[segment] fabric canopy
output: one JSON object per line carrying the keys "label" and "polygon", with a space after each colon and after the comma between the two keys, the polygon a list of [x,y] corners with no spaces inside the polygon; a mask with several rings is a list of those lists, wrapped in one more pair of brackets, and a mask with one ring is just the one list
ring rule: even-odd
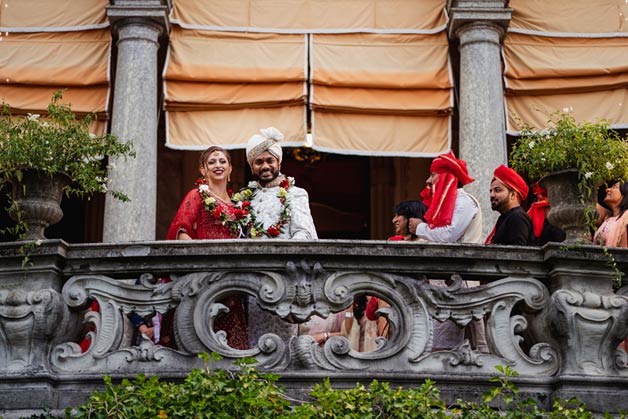
{"label": "fabric canopy", "polygon": [[[111,42],[111,35],[109,29],[95,30],[68,32],[11,33],[4,36],[0,45],[0,101],[9,104],[14,114],[23,114],[29,112],[44,114],[55,91],[66,89],[61,102],[71,104],[73,111],[79,114],[94,112],[104,122],[107,116],[109,89],[109,66]],[[98,123],[97,133],[102,134],[106,126]]]}
{"label": "fabric canopy", "polygon": [[624,0],[571,0],[567,2],[540,0],[510,0],[509,5],[513,10],[512,20],[509,27],[510,32],[541,34],[552,36],[585,36],[598,37],[602,34],[607,37],[611,34],[618,36],[628,36],[628,3]]}
{"label": "fabric canopy", "polygon": [[33,32],[56,31],[72,31],[104,28],[109,26],[105,7],[109,4],[109,0],[27,0],[1,0],[0,5],[0,32]]}
{"label": "fabric canopy", "polygon": [[449,127],[452,104],[452,86],[448,57],[448,42],[444,33],[433,35],[350,34],[334,35],[313,35],[311,45],[311,94],[313,147],[318,150],[339,153],[375,155],[433,156],[450,148]]}
{"label": "fabric canopy", "polygon": [[562,94],[532,95],[525,95],[507,98],[509,133],[516,134],[521,130],[521,121],[539,129],[547,127],[550,115],[557,111],[572,112],[577,121],[586,121],[607,120],[614,128],[628,128],[628,89],[624,88],[591,92]]}
{"label": "fabric canopy", "polygon": [[41,33],[11,33],[0,42],[0,72],[5,83],[30,85],[50,85],[51,81],[60,86],[106,84],[108,80],[109,53],[111,41],[111,35],[109,29],[77,32]]}
{"label": "fabric canopy", "polygon": [[282,33],[320,33],[377,32],[434,33],[444,30],[446,25],[445,0],[254,0],[213,0],[209,2],[200,2],[196,0],[177,0],[174,4],[171,21],[185,28],[192,29],[245,31]]}
{"label": "fabric canopy", "polygon": [[554,3],[535,0],[514,0],[509,4],[513,9],[513,20],[503,43],[504,71],[508,132],[517,134],[524,123],[540,129],[546,127],[550,114],[562,110],[572,111],[578,120],[606,119],[613,127],[628,127],[628,110],[625,105],[626,88],[628,84],[628,5],[625,0],[574,0],[567,10]]}
{"label": "fabric canopy", "polygon": [[506,63],[505,75],[509,78],[523,80],[557,78],[588,77],[604,78],[628,72],[628,38],[558,38],[513,34],[509,34],[504,41],[504,56]]}
{"label": "fabric canopy", "polygon": [[[196,150],[215,144],[228,148],[244,148],[247,139],[261,128],[271,126],[279,128],[285,135],[284,146],[308,145],[323,151],[354,154],[413,156],[433,156],[450,148],[450,124],[453,98],[446,29],[445,0],[214,0],[202,3],[192,0],[177,0],[172,11],[173,27],[164,78],[164,90],[167,127],[167,147]],[[311,141],[306,140],[308,120],[311,124]]]}
{"label": "fabric canopy", "polygon": [[286,138],[286,144],[301,145],[305,142],[306,100],[306,35],[261,34],[185,30],[175,26],[171,34],[168,61],[164,72],[165,88],[165,107],[167,114],[167,145],[172,148],[191,149],[203,149],[213,143],[228,148],[243,147],[250,136],[263,127],[274,126],[280,127]]}

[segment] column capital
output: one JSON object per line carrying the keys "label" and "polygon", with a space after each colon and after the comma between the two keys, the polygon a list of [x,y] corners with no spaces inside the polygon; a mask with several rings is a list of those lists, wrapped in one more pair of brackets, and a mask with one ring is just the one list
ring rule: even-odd
{"label": "column capital", "polygon": [[508,0],[447,0],[447,9],[450,19],[448,27],[448,34],[451,39],[458,38],[458,33],[460,29],[468,25],[477,24],[497,26],[505,32],[510,22],[512,15],[512,9],[508,8]]}
{"label": "column capital", "polygon": [[160,27],[163,34],[168,34],[170,31],[169,13],[172,7],[172,0],[114,0],[112,5],[106,6],[107,16],[115,32],[119,26],[129,23],[145,23]]}

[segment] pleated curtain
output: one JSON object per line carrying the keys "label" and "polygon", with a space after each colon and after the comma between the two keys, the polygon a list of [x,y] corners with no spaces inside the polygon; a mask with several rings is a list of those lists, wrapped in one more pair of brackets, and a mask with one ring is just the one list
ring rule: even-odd
{"label": "pleated curtain", "polygon": [[228,0],[197,1],[191,0],[176,0],[171,17],[173,25],[164,77],[164,90],[167,127],[167,147],[198,150],[215,143],[228,148],[243,148],[250,136],[267,126],[275,126],[285,134],[285,146],[309,145],[318,150],[349,154],[411,156],[432,156],[450,148],[450,122],[453,103],[444,0]]}
{"label": "pleated curtain", "polygon": [[30,113],[45,114],[54,92],[65,89],[62,102],[69,103],[77,114],[96,113],[97,119],[91,130],[101,135],[106,127],[110,80],[111,35],[105,9],[109,1],[97,0],[57,0],[53,2],[42,0],[0,0],[0,100],[10,105],[12,113],[16,115]]}
{"label": "pleated curtain", "polygon": [[518,133],[523,122],[539,129],[545,127],[551,114],[557,111],[573,112],[575,119],[592,121],[604,119],[619,128],[628,126],[628,5],[625,0],[573,0],[569,2],[550,2],[538,0],[512,0],[509,5],[513,10],[513,18],[503,46],[505,96],[509,132]]}

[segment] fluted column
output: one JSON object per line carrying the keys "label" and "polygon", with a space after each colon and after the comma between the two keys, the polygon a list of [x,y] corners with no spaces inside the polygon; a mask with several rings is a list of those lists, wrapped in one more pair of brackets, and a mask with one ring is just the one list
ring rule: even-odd
{"label": "fluted column", "polygon": [[149,1],[125,0],[127,1],[115,1],[113,5],[107,7],[107,13],[118,39],[117,63],[116,70],[111,133],[126,141],[132,141],[137,155],[135,159],[116,159],[110,173],[111,187],[124,192],[130,197],[131,201],[125,203],[107,196],[104,215],[103,242],[146,240],[155,240],[157,176],[158,74],[158,59],[159,37],[169,29],[168,16],[168,6],[159,0]]}
{"label": "fluted column", "polygon": [[483,233],[486,238],[499,214],[491,210],[488,192],[494,169],[501,164],[506,164],[507,160],[503,87],[502,82],[502,69],[500,56],[501,40],[511,18],[511,10],[506,7],[507,1],[481,1],[450,0],[448,5],[450,16],[449,37],[459,39],[460,63],[459,106],[460,126],[459,131],[460,157],[466,161],[470,174],[477,180],[464,188],[479,199],[484,217]]}

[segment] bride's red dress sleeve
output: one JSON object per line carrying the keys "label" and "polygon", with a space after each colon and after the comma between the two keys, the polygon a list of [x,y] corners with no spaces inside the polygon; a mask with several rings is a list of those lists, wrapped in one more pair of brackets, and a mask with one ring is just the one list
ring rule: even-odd
{"label": "bride's red dress sleeve", "polygon": [[[198,190],[192,189],[184,198],[169,228],[166,240],[176,240],[179,232],[184,231],[193,239],[221,239],[238,237],[225,226],[215,220],[209,212],[204,210],[203,202]],[[237,349],[248,349],[248,330],[243,297],[239,295],[230,295],[219,301],[229,308],[229,313],[224,313],[215,320],[213,328],[217,331],[225,331],[227,335],[227,342],[230,347]],[[226,211],[233,212],[233,206],[227,206]]]}
{"label": "bride's red dress sleeve", "polygon": [[166,240],[176,240],[179,232],[183,231],[189,235],[193,239],[197,239],[197,227],[202,204],[200,195],[196,189],[189,191],[183,200],[174,218],[169,227]]}

